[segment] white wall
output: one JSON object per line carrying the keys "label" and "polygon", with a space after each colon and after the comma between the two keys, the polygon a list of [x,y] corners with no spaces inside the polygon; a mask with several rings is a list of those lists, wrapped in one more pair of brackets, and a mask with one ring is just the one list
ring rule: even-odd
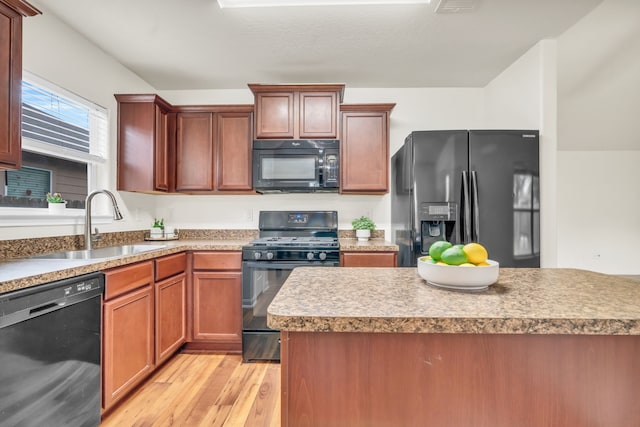
{"label": "white wall", "polygon": [[[96,188],[115,190],[117,109],[114,93],[147,93],[155,91],[151,86],[49,13],[23,19],[23,68],[41,78],[51,82],[108,109],[110,117],[110,147],[108,165],[96,178]],[[101,223],[100,231],[131,230],[145,228],[152,214],[154,201],[151,196],[130,197],[124,193],[118,196],[125,217],[124,221]],[[1,228],[0,238],[4,240],[31,237],[51,236],[71,234],[81,234],[83,220],[79,218],[76,225],[64,225],[5,227]],[[99,196],[95,198],[98,211],[107,209],[107,197]]]}
{"label": "white wall", "polygon": [[637,0],[606,0],[588,15],[558,38],[558,266],[581,268],[616,274],[640,274],[637,246],[640,241],[640,193],[638,189],[640,156],[640,4]]}

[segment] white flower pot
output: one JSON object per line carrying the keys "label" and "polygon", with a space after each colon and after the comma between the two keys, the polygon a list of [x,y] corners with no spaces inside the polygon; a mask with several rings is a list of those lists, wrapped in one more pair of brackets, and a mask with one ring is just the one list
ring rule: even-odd
{"label": "white flower pot", "polygon": [[66,204],[67,202],[66,201],[62,203],[48,203],[48,210],[50,214],[60,215],[64,214],[66,208]]}
{"label": "white flower pot", "polygon": [[356,236],[358,239],[358,241],[368,241],[371,233],[370,230],[366,229],[367,230],[356,230]]}

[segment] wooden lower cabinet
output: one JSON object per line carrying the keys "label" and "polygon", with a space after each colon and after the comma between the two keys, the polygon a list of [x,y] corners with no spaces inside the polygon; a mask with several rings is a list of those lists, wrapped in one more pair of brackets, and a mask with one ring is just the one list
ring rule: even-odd
{"label": "wooden lower cabinet", "polygon": [[193,268],[191,290],[191,323],[192,327],[190,341],[186,348],[236,352],[241,352],[242,346],[242,289],[241,252],[193,252]]}
{"label": "wooden lower cabinet", "polygon": [[397,252],[340,252],[340,265],[343,267],[397,267]]}
{"label": "wooden lower cabinet", "polygon": [[160,364],[172,356],[186,341],[187,330],[186,325],[186,315],[187,306],[186,291],[187,287],[186,276],[184,272],[155,284],[155,355],[156,365]]}
{"label": "wooden lower cabinet", "polygon": [[119,297],[104,302],[103,310],[104,314],[103,347],[103,409],[107,410],[143,380],[154,370],[154,296],[153,288],[150,284]]}

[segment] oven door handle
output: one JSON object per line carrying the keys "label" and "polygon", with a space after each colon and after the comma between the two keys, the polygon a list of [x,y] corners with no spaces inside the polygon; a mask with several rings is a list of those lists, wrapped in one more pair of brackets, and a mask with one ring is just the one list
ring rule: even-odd
{"label": "oven door handle", "polygon": [[339,266],[339,260],[333,261],[311,261],[291,262],[269,261],[242,261],[242,267],[246,268],[278,269],[280,270],[287,269],[293,269],[296,267],[330,267]]}

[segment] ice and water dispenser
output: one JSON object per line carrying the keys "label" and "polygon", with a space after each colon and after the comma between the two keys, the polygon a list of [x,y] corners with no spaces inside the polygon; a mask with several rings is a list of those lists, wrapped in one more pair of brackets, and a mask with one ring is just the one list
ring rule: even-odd
{"label": "ice and water dispenser", "polygon": [[446,240],[454,244],[458,240],[456,234],[456,221],[458,214],[457,203],[449,202],[425,202],[420,205],[419,215],[420,227],[420,252],[427,255],[429,248],[435,241]]}

